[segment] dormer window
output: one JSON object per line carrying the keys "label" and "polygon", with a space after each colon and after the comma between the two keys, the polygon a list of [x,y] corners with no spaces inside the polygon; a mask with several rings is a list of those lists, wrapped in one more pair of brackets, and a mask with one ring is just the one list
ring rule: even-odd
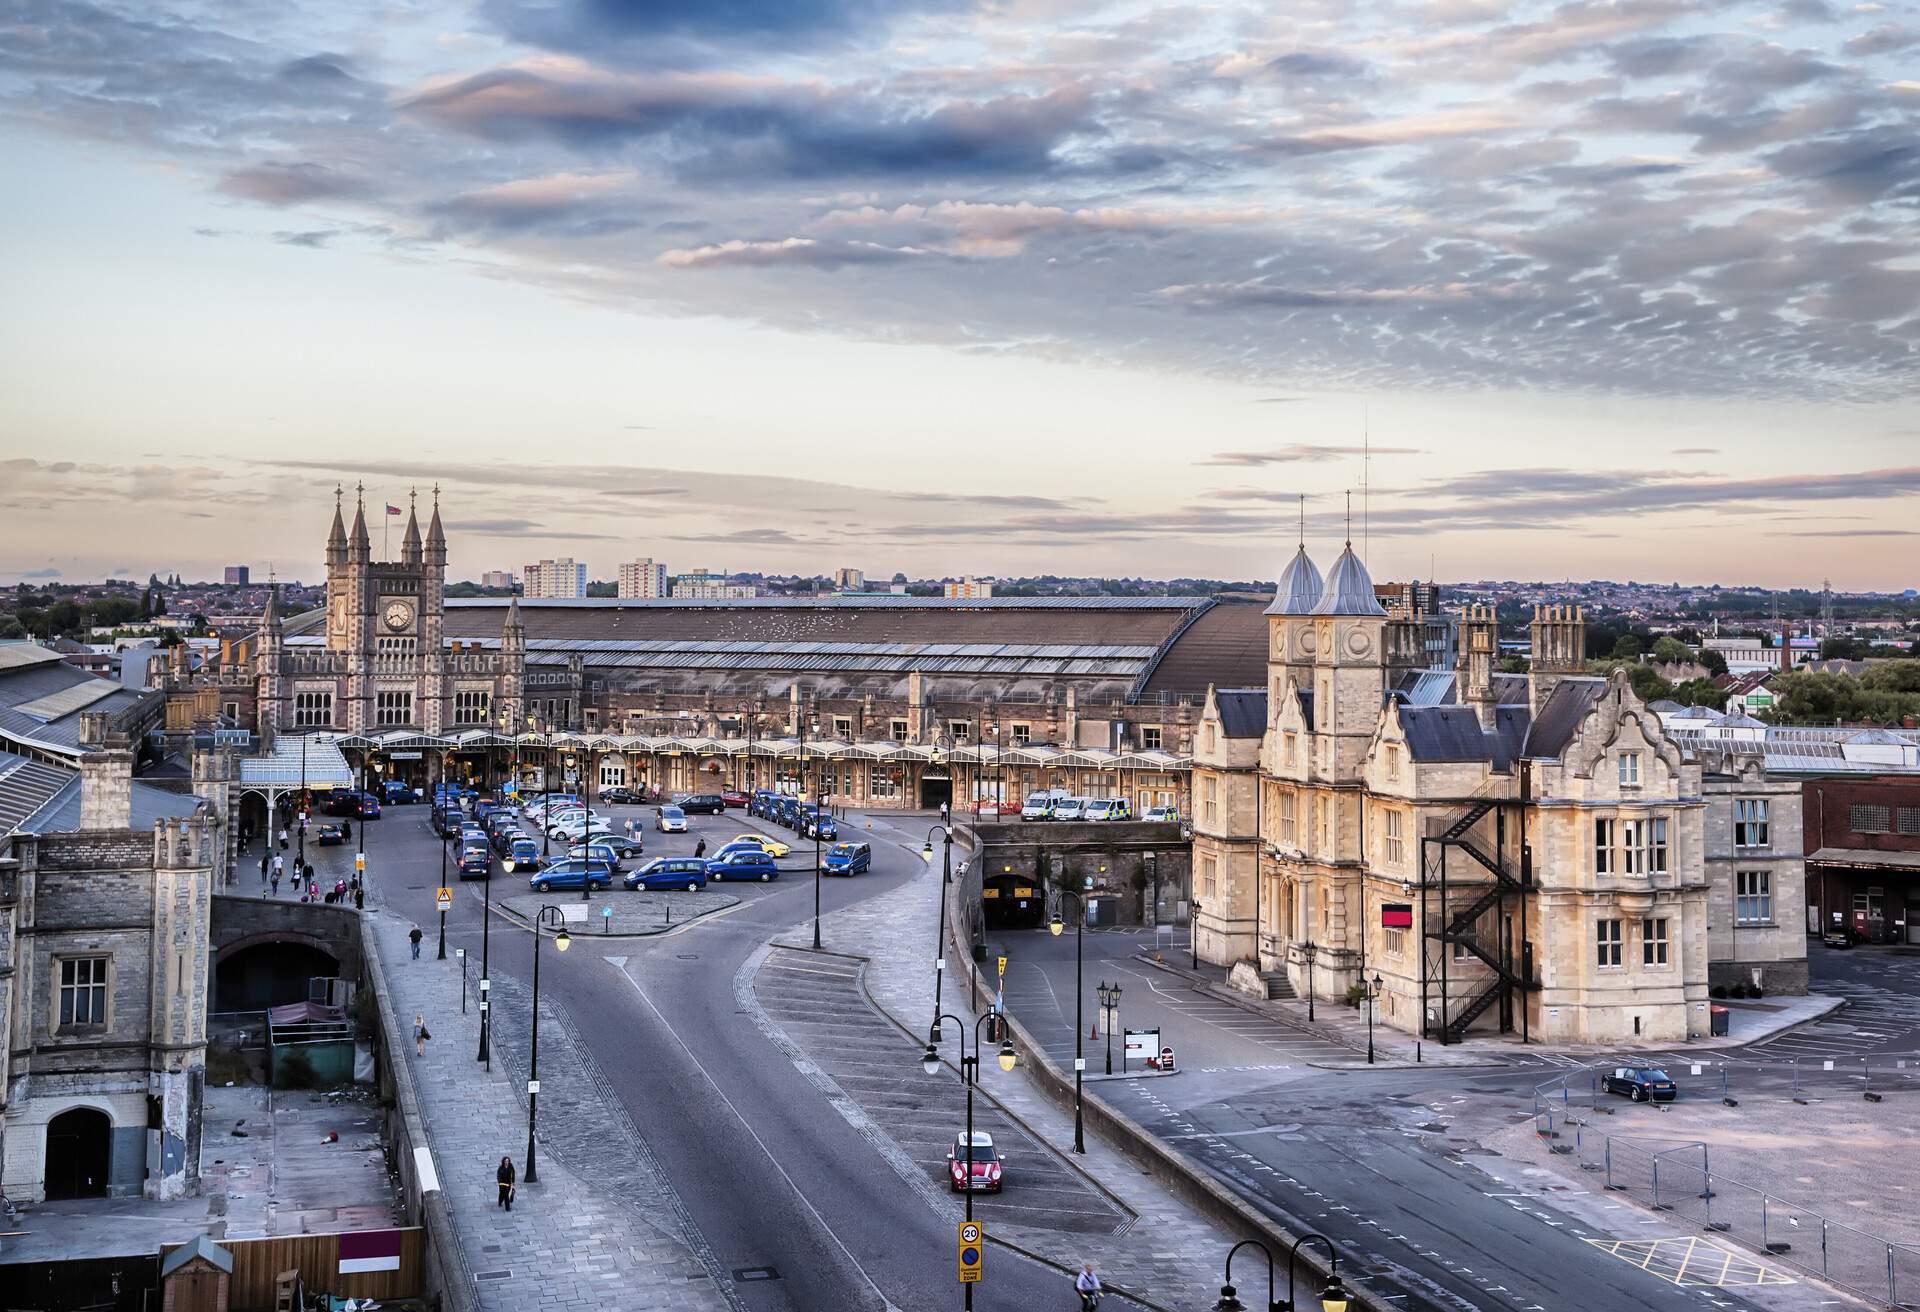
{"label": "dormer window", "polygon": [[1641,753],[1633,751],[1619,753],[1618,759],[1618,778],[1619,786],[1624,789],[1637,789],[1641,783]]}

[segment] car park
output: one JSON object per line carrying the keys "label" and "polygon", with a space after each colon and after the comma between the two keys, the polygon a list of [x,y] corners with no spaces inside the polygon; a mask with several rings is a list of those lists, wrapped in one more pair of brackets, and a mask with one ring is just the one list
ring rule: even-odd
{"label": "car park", "polygon": [[871,846],[865,842],[838,842],[824,854],[822,865],[823,873],[849,876],[871,870]]}
{"label": "car park", "polygon": [[1666,1102],[1675,1100],[1678,1090],[1674,1082],[1663,1069],[1647,1067],[1617,1067],[1602,1077],[1602,1091],[1628,1097],[1635,1102],[1647,1101]]}
{"label": "car park", "polygon": [[977,1131],[972,1134],[970,1148],[967,1133],[963,1131],[957,1135],[948,1155],[950,1189],[954,1192],[1001,1192],[1004,1161],[998,1155],[991,1133]]}
{"label": "car park", "polygon": [[742,833],[729,840],[726,846],[730,847],[745,844],[757,845],[765,850],[772,857],[779,858],[789,856],[792,850],[789,844],[776,839],[753,833]]}
{"label": "car park", "polygon": [[616,786],[601,789],[597,795],[602,804],[635,805],[645,803],[647,799],[643,793],[627,787]]}
{"label": "car park", "polygon": [[707,861],[707,873],[710,880],[751,879],[767,882],[777,877],[779,872],[774,860],[762,850],[750,850],[744,846]]}
{"label": "car park", "polygon": [[529,878],[529,888],[543,894],[558,889],[580,889],[585,882],[593,889],[609,889],[612,883],[612,870],[603,862],[577,859],[567,859],[555,861]]}
{"label": "car park", "polygon": [[1056,798],[1054,805],[1053,819],[1061,821],[1076,821],[1082,818],[1085,806],[1085,800],[1077,797]]}
{"label": "car park", "polygon": [[524,833],[517,833],[503,855],[503,869],[508,873],[537,871],[547,863],[541,846],[534,838]]}
{"label": "car park", "polygon": [[674,796],[673,802],[686,814],[723,814],[725,805],[718,793],[695,793]]}
{"label": "car park", "polygon": [[631,890],[659,891],[680,890],[691,892],[707,886],[707,862],[701,858],[685,857],[659,857],[627,875],[622,880],[624,887]]}
{"label": "car park", "polygon": [[463,880],[474,878],[489,878],[491,871],[491,853],[482,845],[467,845],[462,848],[456,864],[459,877]]}
{"label": "car park", "polygon": [[669,805],[659,808],[656,814],[656,826],[661,832],[684,833],[688,832],[688,823],[686,815],[678,805]]}
{"label": "car park", "polygon": [[1180,819],[1177,807],[1169,805],[1150,807],[1144,814],[1143,819],[1149,822],[1176,822]]}
{"label": "car park", "polygon": [[316,833],[316,843],[321,846],[338,845],[342,844],[347,840],[344,828],[341,824],[329,823],[320,825]]}

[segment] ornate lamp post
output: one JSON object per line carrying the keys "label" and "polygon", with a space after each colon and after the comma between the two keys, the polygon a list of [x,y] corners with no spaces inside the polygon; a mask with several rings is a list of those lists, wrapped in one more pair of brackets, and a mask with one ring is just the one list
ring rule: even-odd
{"label": "ornate lamp post", "polygon": [[1117,1022],[1117,1015],[1122,989],[1121,985],[1116,983],[1109,985],[1103,981],[1096,985],[1096,992],[1100,1000],[1103,1023],[1106,1029],[1106,1044],[1105,1067],[1107,1076],[1112,1074],[1111,1046],[1112,1034]]}
{"label": "ornate lamp post", "polygon": [[936,988],[935,1011],[936,1017],[941,1013],[945,937],[944,932],[945,886],[951,883],[952,874],[951,863],[952,833],[951,826],[937,826],[929,830],[921,855],[924,862],[931,863],[933,836],[937,833],[942,835],[944,848],[943,883],[942,893],[937,897],[936,954]]}
{"label": "ornate lamp post", "polygon": [[[1074,1023],[1076,1051],[1074,1062],[1075,1114],[1073,1151],[1084,1154],[1082,1087],[1085,1063],[1083,1052],[1082,1009],[1084,994],[1083,969],[1083,930],[1085,918],[1085,901],[1081,891],[1061,886],[1055,890],[1063,898],[1071,895],[1079,902],[1079,911],[1075,923],[1076,962],[1075,1015]],[[1061,916],[1056,912],[1049,921],[1049,932],[1056,937],[1062,935],[1064,927]]]}
{"label": "ornate lamp post", "polygon": [[1297,945],[1306,965],[1306,976],[1308,988],[1309,1014],[1309,1022],[1315,1021],[1315,985],[1313,967],[1320,947],[1309,939]]}
{"label": "ornate lamp post", "polygon": [[1368,1064],[1375,1064],[1374,1029],[1375,1006],[1383,985],[1383,978],[1377,971],[1370,981],[1366,982],[1366,998],[1368,1010]]}
{"label": "ornate lamp post", "polygon": [[558,930],[555,939],[556,949],[564,953],[570,946],[570,936],[565,926],[563,913],[559,907],[548,904],[540,906],[532,927],[534,936],[531,1030],[528,1096],[528,1140],[524,1178],[529,1184],[537,1181],[535,1134],[537,1121],[540,950],[541,929],[549,922],[549,913]]}
{"label": "ornate lamp post", "polygon": [[[959,1031],[959,1044],[961,1052],[961,1078],[966,1091],[966,1128],[964,1140],[964,1177],[965,1219],[970,1223],[973,1218],[973,1090],[977,1082],[981,1039],[981,1026],[994,1019],[994,1013],[990,1012],[979,1017],[974,1024],[972,1050],[969,1054],[966,1023],[950,1015],[937,1015],[930,1029],[928,1042],[921,1061],[922,1072],[936,1076],[940,1069],[939,1045],[942,1040],[942,1021],[951,1020]],[[1003,1071],[1010,1072],[1015,1068],[1017,1057],[1009,1036],[1000,1043],[997,1060]],[[965,1309],[972,1309],[973,1284],[963,1284]]]}
{"label": "ornate lamp post", "polygon": [[1328,1237],[1317,1233],[1310,1233],[1293,1242],[1288,1251],[1288,1297],[1284,1300],[1274,1300],[1274,1256],[1265,1244],[1257,1240],[1240,1241],[1229,1252],[1221,1294],[1214,1306],[1214,1312],[1247,1312],[1245,1305],[1239,1298],[1231,1276],[1232,1259],[1242,1248],[1253,1247],[1266,1257],[1268,1285],[1268,1306],[1271,1312],[1295,1312],[1295,1260],[1299,1248],[1305,1243],[1317,1241],[1325,1245],[1330,1256],[1330,1273],[1328,1282],[1317,1297],[1322,1312],[1346,1312],[1352,1299],[1337,1274],[1338,1255]]}

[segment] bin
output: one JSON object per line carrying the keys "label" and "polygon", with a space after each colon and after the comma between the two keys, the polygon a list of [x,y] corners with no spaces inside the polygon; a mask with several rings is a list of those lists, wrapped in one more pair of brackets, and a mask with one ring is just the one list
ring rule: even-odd
{"label": "bin", "polygon": [[1710,1036],[1725,1036],[1729,1034],[1730,1012],[1726,1006],[1715,1004],[1710,1006]]}

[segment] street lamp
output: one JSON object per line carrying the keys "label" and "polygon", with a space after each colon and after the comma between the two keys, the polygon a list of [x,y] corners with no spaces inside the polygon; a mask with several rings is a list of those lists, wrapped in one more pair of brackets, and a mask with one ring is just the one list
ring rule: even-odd
{"label": "street lamp", "polygon": [[[805,775],[814,785],[812,792],[814,810],[811,819],[814,842],[814,895],[813,950],[822,950],[821,917],[822,865],[821,860],[821,809],[818,788],[818,772],[817,767]],[[805,754],[808,728],[818,729],[818,712],[811,712],[802,718],[796,710],[795,721],[797,737],[797,767],[803,771],[807,770]]]}
{"label": "street lamp", "polygon": [[1366,984],[1366,998],[1368,1005],[1368,1064],[1373,1064],[1375,1060],[1374,1037],[1374,1020],[1375,1004],[1383,986],[1383,977],[1377,972]]}
{"label": "street lamp", "polygon": [[1272,1251],[1258,1240],[1241,1241],[1230,1250],[1226,1264],[1225,1282],[1212,1312],[1246,1312],[1245,1304],[1239,1299],[1231,1274],[1233,1258],[1243,1248],[1252,1247],[1264,1254],[1267,1264],[1269,1312],[1295,1312],[1295,1259],[1302,1244],[1317,1240],[1327,1247],[1330,1260],[1329,1280],[1319,1293],[1318,1300],[1322,1312],[1347,1312],[1351,1296],[1337,1275],[1338,1256],[1329,1238],[1317,1233],[1310,1233],[1293,1242],[1288,1251],[1288,1297],[1284,1300],[1274,1300],[1274,1260]]}
{"label": "street lamp", "polygon": [[1203,909],[1203,904],[1196,898],[1192,904],[1192,909],[1190,915],[1190,948],[1192,956],[1191,964],[1193,971],[1197,973],[1199,964],[1197,948],[1197,937],[1198,919]]}
{"label": "street lamp", "polygon": [[570,946],[570,939],[560,907],[545,903],[538,910],[532,927],[534,938],[533,965],[533,988],[528,1095],[528,1140],[524,1178],[529,1184],[537,1181],[535,1141],[538,1089],[538,1057],[540,942],[542,928],[548,923],[549,912],[558,930],[555,939],[556,949],[564,953]]}
{"label": "street lamp", "polygon": [[[1082,1011],[1084,991],[1083,972],[1083,931],[1086,912],[1084,895],[1079,891],[1060,886],[1055,889],[1059,897],[1074,896],[1079,903],[1079,911],[1075,923],[1076,962],[1075,1017],[1074,1025],[1076,1050],[1074,1063],[1075,1085],[1075,1100],[1074,1152],[1084,1154],[1082,1086],[1085,1063],[1083,1052]],[[1062,918],[1057,911],[1050,919],[1049,932],[1058,938],[1064,931]]]}
{"label": "street lamp", "polygon": [[[966,1090],[966,1129],[964,1139],[964,1175],[965,1220],[973,1221],[973,1149],[974,1143],[973,1092],[977,1082],[981,1040],[981,1026],[994,1019],[996,1013],[986,1012],[974,1022],[972,1052],[968,1052],[966,1024],[955,1016],[937,1014],[930,1029],[927,1043],[920,1065],[926,1075],[937,1075],[940,1069],[939,1045],[943,1037],[941,1021],[952,1020],[959,1031],[959,1045],[961,1052],[961,1078]],[[998,1062],[1003,1072],[1011,1072],[1016,1066],[1017,1058],[1010,1036],[1003,1038],[998,1051]],[[965,1309],[972,1309],[973,1284],[963,1284]]]}
{"label": "street lamp", "polygon": [[936,984],[935,1015],[939,1016],[942,1005],[942,984],[944,973],[944,956],[945,936],[944,932],[945,886],[951,882],[951,859],[952,831],[950,826],[936,826],[929,830],[921,855],[923,862],[930,863],[933,855],[932,845],[934,833],[942,834],[944,848],[943,889],[937,900],[936,951]]}
{"label": "street lamp", "polygon": [[[483,879],[483,945],[481,975],[479,983],[480,999],[479,1041],[476,1059],[482,1062],[490,1073],[490,985],[489,958],[491,914],[490,909],[490,890],[491,878]],[[442,836],[442,859],[443,869],[442,886],[445,887],[445,869],[447,844],[454,830]]]}
{"label": "street lamp", "polygon": [[1118,982],[1108,986],[1103,980],[1095,988],[1100,1000],[1106,1032],[1105,1070],[1107,1075],[1112,1075],[1111,1046],[1112,1032],[1115,1026],[1122,988]]}
{"label": "street lamp", "polygon": [[[544,738],[542,770],[542,792],[543,806],[550,808],[551,804],[545,801],[551,791],[550,773],[552,752],[552,734],[550,721],[542,721],[541,728]],[[551,864],[551,833],[550,814],[543,812],[541,823],[543,834],[543,867]],[[535,717],[530,714],[528,718],[529,733],[534,730]]]}
{"label": "street lamp", "polygon": [[1310,1022],[1315,1021],[1315,995],[1313,965],[1320,947],[1309,939],[1297,945],[1306,965],[1306,979],[1308,988],[1309,1014],[1308,1018]]}

